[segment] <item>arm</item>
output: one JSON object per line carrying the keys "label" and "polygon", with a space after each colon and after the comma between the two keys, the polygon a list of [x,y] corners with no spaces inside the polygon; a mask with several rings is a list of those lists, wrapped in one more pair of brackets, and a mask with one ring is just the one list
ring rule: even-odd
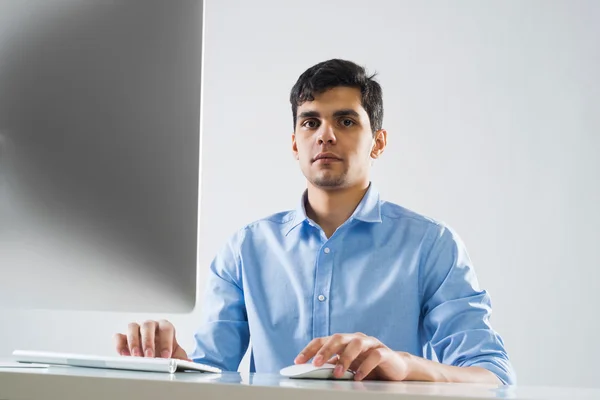
{"label": "arm", "polygon": [[446,227],[438,227],[432,239],[432,246],[421,270],[423,328],[426,337],[440,364],[420,358],[415,364],[416,375],[421,378],[458,382],[491,381],[491,373],[503,384],[514,384],[516,380],[514,371],[510,362],[501,337],[492,329],[489,320],[492,311],[490,297],[486,291],[480,289],[465,246],[457,235]]}
{"label": "arm", "polygon": [[493,373],[490,370],[480,367],[473,366],[469,367],[460,367],[448,365],[411,355],[407,353],[401,353],[402,358],[406,356],[409,373],[406,380],[413,381],[445,382],[464,383],[479,383],[502,384],[504,383]]}
{"label": "arm", "polygon": [[419,287],[422,300],[422,329],[424,338],[433,350],[439,362],[392,350],[376,338],[361,333],[347,334],[337,333],[331,336],[313,339],[297,356],[295,363],[304,363],[314,357],[313,363],[318,366],[326,362],[337,363],[333,376],[340,378],[347,368],[356,371],[355,380],[371,379],[399,381],[420,381],[507,384],[514,384],[516,380],[502,340],[489,324],[491,308],[488,293],[480,290],[466,250],[460,239],[447,228],[437,227],[430,232],[427,254],[420,267]]}
{"label": "arm", "polygon": [[201,313],[200,325],[194,336],[196,345],[195,350],[189,356],[193,361],[215,366],[228,371],[236,371],[248,347],[249,341],[249,332],[242,281],[242,275],[238,248],[239,236],[233,236],[220,251],[211,263],[205,289]]}

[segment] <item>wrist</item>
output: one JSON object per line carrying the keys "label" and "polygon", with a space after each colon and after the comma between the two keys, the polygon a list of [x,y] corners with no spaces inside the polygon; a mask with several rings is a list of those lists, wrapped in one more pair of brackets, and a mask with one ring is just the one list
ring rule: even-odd
{"label": "wrist", "polygon": [[423,358],[415,356],[409,353],[400,352],[406,363],[408,372],[406,380],[411,381],[434,382],[444,382],[448,381],[440,368],[438,368],[439,364]]}

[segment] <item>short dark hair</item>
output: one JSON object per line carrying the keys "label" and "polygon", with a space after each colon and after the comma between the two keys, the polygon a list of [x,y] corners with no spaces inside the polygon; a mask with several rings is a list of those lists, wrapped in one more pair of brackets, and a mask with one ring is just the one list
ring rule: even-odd
{"label": "short dark hair", "polygon": [[360,89],[361,95],[361,103],[369,117],[373,135],[382,128],[383,118],[383,106],[382,89],[379,83],[374,80],[375,74],[367,75],[365,68],[360,66],[353,62],[340,59],[332,59],[318,63],[301,74],[290,93],[290,100],[292,108],[294,128],[295,130],[297,119],[297,109],[303,102],[314,100],[314,96],[324,92],[329,89],[340,86],[352,87]]}

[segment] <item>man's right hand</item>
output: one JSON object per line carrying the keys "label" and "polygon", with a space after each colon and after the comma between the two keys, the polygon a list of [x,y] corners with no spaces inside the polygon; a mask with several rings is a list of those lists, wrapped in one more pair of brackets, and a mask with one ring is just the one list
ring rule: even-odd
{"label": "man's right hand", "polygon": [[168,321],[164,320],[154,321],[148,321],[144,322],[141,326],[134,322],[129,324],[127,334],[123,334],[119,333],[115,334],[114,339],[117,353],[124,356],[129,356],[167,358],[173,358],[191,361],[188,357],[186,351],[180,347],[176,340],[175,329],[173,325]]}

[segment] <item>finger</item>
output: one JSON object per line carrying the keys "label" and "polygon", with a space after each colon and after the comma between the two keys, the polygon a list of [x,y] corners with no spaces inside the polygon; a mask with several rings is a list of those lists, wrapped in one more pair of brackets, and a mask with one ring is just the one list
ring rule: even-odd
{"label": "finger", "polygon": [[157,323],[154,321],[145,321],[141,328],[141,338],[144,357],[153,358],[155,357],[155,347],[154,349],[155,342],[155,338],[157,327]]}
{"label": "finger", "polygon": [[123,356],[128,356],[131,354],[130,353],[127,342],[127,336],[123,334],[118,333],[113,336],[113,339],[114,343],[117,353]]}
{"label": "finger", "polygon": [[188,355],[186,351],[174,341],[174,349],[171,355],[171,359],[172,358],[189,361],[193,361]]}
{"label": "finger", "polygon": [[351,364],[349,368],[349,369],[353,371],[357,371],[360,366],[363,362],[366,357],[366,353],[363,353],[357,357]]}
{"label": "finger", "polygon": [[351,365],[347,368],[353,371],[357,371],[360,366],[369,354],[369,349],[373,349],[383,347],[381,342],[377,339],[373,337],[368,337],[365,335],[362,336],[368,340],[368,345],[365,349],[364,347],[362,352],[349,364]]}
{"label": "finger", "polygon": [[158,347],[157,351],[160,351],[160,357],[165,358],[170,358],[172,355],[176,344],[175,335],[175,330],[173,325],[169,322],[165,320],[160,320],[158,324]]}
{"label": "finger", "polygon": [[333,334],[318,351],[315,356],[313,362],[314,366],[320,366],[324,364],[325,360],[329,359],[333,356],[337,354],[341,354],[344,350],[347,344],[351,339],[351,335],[337,334]]}
{"label": "finger", "polygon": [[335,354],[337,355],[332,356],[327,362],[327,363],[332,364],[337,364],[339,360],[339,355]]}
{"label": "finger", "polygon": [[140,326],[136,323],[130,323],[128,326],[128,330],[127,335],[129,351],[132,356],[142,356],[142,352],[140,342]]}
{"label": "finger", "polygon": [[312,358],[322,346],[329,337],[322,337],[320,338],[316,338],[311,341],[297,356],[295,360],[294,359],[295,364],[301,364],[306,362]]}
{"label": "finger", "polygon": [[361,365],[357,369],[355,376],[355,380],[361,381],[366,377],[383,361],[384,357],[384,349],[380,348],[377,348],[370,350]]}
{"label": "finger", "polygon": [[354,337],[346,346],[339,358],[336,367],[334,371],[334,377],[338,378],[342,377],[345,371],[349,369],[351,365],[356,359],[360,354],[368,350],[370,344],[365,338]]}

